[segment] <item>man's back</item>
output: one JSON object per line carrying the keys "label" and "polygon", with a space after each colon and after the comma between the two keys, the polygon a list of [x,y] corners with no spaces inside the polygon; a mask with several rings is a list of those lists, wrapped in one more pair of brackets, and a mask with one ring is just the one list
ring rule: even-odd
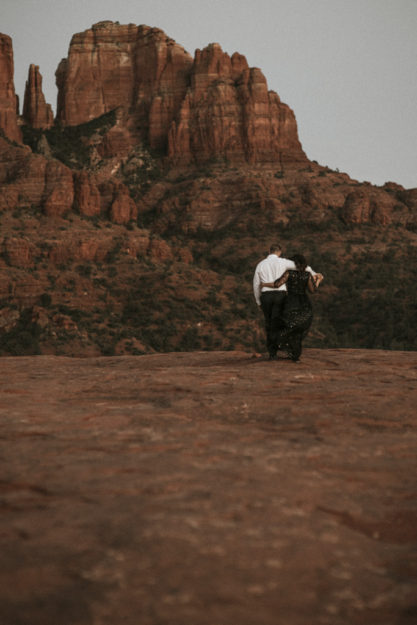
{"label": "man's back", "polygon": [[[254,276],[253,284],[254,294],[256,300],[259,306],[260,304],[261,283],[271,283],[281,277],[286,270],[295,268],[294,262],[288,259],[283,258],[273,253],[270,254],[257,265]],[[277,290],[272,288],[268,287],[263,287],[262,292]],[[285,284],[278,289],[278,290],[285,291],[286,289]]]}

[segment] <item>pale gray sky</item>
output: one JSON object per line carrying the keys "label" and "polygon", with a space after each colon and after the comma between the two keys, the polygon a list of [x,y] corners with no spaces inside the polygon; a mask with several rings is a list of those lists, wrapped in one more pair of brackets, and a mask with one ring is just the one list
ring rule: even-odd
{"label": "pale gray sky", "polygon": [[40,65],[46,99],[56,109],[55,71],[60,59],[66,56],[72,34],[85,30],[98,21],[109,20],[160,27],[190,53],[215,41],[229,54],[237,51],[246,56],[249,65],[261,68],[270,86],[295,112],[302,146],[310,159],[348,173],[354,179],[380,185],[393,180],[408,188],[417,187],[417,0],[0,0],[0,31],[12,37],[14,46],[15,84],[22,103],[29,63]]}

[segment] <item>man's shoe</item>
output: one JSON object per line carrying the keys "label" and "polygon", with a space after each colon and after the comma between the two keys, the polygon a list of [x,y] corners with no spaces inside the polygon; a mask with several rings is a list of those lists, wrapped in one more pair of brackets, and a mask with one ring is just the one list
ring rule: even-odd
{"label": "man's shoe", "polygon": [[270,362],[272,360],[277,360],[277,355],[275,354],[270,354],[269,357]]}

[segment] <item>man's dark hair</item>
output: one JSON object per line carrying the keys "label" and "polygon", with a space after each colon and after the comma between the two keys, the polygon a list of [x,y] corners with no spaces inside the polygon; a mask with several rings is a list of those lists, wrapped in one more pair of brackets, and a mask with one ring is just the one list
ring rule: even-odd
{"label": "man's dark hair", "polygon": [[270,254],[277,252],[281,252],[282,250],[281,246],[278,244],[272,244],[269,249]]}

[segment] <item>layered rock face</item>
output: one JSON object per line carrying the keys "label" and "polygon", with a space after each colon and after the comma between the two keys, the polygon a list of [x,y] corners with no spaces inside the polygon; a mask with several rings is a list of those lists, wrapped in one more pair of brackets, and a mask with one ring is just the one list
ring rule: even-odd
{"label": "layered rock face", "polygon": [[119,181],[107,181],[98,186],[94,177],[86,172],[74,172],[56,159],[49,159],[37,154],[32,154],[27,147],[14,146],[0,136],[0,211],[6,211],[18,207],[23,208],[32,207],[37,208],[50,217],[62,216],[74,209],[83,215],[91,217],[99,214],[106,215],[115,223],[123,224],[137,218],[137,207],[129,195],[127,187]]}
{"label": "layered rock face", "polygon": [[236,53],[230,58],[218,44],[212,44],[202,51],[197,49],[191,76],[191,85],[183,102],[177,119],[172,125],[169,136],[169,156],[176,162],[204,161],[222,157],[230,161],[244,161],[255,163],[290,161],[303,162],[307,161],[298,139],[295,117],[287,105],[281,103],[277,94],[268,90],[266,79],[258,68],[249,68],[246,58]]}
{"label": "layered rock face", "polygon": [[56,75],[59,90],[57,118],[64,125],[81,124],[119,107],[130,113],[126,124],[133,137],[147,140],[151,148],[161,150],[177,165],[216,159],[254,163],[276,162],[283,163],[307,161],[298,139],[295,117],[290,108],[281,102],[277,94],[268,90],[265,78],[259,69],[249,67],[246,58],[236,53],[230,58],[218,44],[212,44],[203,50],[197,50],[194,59],[180,46],[158,29],[132,25],[123,26],[110,22],[101,22],[84,32],[74,36],[71,42],[68,58],[60,62]]}
{"label": "layered rock face", "polygon": [[345,222],[358,224],[371,223],[383,225],[388,225],[392,219],[392,214],[398,204],[395,199],[383,192],[359,190],[348,194],[341,211],[341,216]]}
{"label": "layered rock face", "polygon": [[12,41],[10,37],[0,33],[0,127],[7,138],[21,143],[21,133],[17,123],[18,107],[18,102],[14,86],[14,67]]}
{"label": "layered rock face", "polygon": [[28,79],[26,83],[23,110],[23,118],[26,123],[34,128],[50,128],[53,124],[54,119],[51,105],[47,104],[42,89],[42,77],[39,71],[39,67],[31,63],[29,68]]}
{"label": "layered rock face", "polygon": [[71,170],[57,160],[49,160],[39,155],[32,154],[28,148],[11,146],[5,140],[0,138],[0,210],[10,209],[19,206],[30,206],[43,208],[44,212],[51,216],[62,215],[72,208],[74,196],[73,174]]}
{"label": "layered rock face", "polygon": [[74,35],[71,42],[68,58],[61,61],[56,73],[57,84],[59,89],[57,119],[64,125],[76,125],[86,122],[118,107],[122,107],[131,113],[132,132],[142,138],[148,138],[152,148],[164,148],[168,130],[184,96],[187,86],[187,76],[192,63],[190,55],[160,30],[131,24],[123,26],[110,22],[101,22],[83,33]]}

